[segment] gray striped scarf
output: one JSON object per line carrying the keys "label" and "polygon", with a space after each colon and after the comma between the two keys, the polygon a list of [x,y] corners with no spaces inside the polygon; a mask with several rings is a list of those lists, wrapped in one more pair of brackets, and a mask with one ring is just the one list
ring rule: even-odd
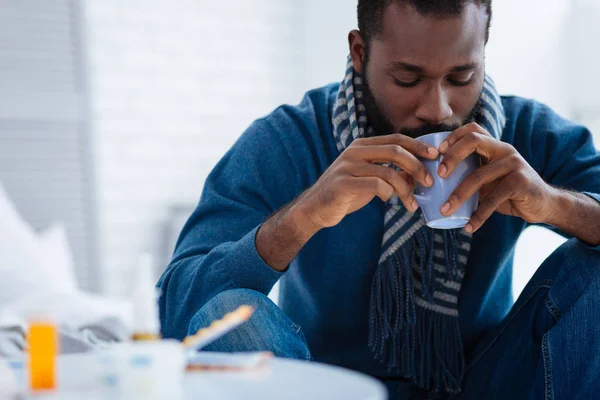
{"label": "gray striped scarf", "polygon": [[[458,316],[458,298],[471,245],[472,236],[463,230],[435,230],[427,227],[420,209],[411,214],[395,196],[386,205],[382,253],[372,281],[370,319],[369,346],[377,359],[387,365],[389,369],[425,389],[454,393],[459,392],[465,363]],[[357,138],[373,135],[373,128],[369,126],[362,93],[363,77],[354,70],[351,58],[349,56],[345,78],[340,87],[333,113],[333,130],[338,150],[342,152]],[[491,78],[486,76],[481,99],[481,108],[475,120],[496,138],[500,138],[506,122],[502,103]]]}

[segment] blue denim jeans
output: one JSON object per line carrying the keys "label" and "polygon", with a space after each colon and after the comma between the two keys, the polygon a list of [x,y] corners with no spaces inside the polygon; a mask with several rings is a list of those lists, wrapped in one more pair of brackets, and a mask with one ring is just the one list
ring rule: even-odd
{"label": "blue denim jeans", "polygon": [[[570,240],[554,252],[539,268],[525,288],[509,314],[499,326],[489,331],[467,357],[467,366],[461,393],[448,398],[459,400],[474,399],[585,399],[600,398],[600,252],[585,246],[577,240]],[[272,351],[276,356],[306,360],[312,358],[301,328],[291,321],[267,296],[244,288],[224,292],[216,296],[201,308],[190,323],[190,334],[243,303],[255,306],[256,312],[249,322],[209,345],[207,351]],[[425,393],[411,383],[399,381],[386,381],[391,399],[430,398],[447,398],[434,393]]]}
{"label": "blue denim jeans", "polygon": [[296,324],[275,304],[264,294],[248,289],[233,289],[221,293],[209,300],[195,315],[190,322],[190,328],[188,334],[193,334],[199,329],[207,326],[213,321],[234,310],[241,305],[250,305],[254,307],[255,311],[252,317],[244,324],[228,333],[205,347],[205,351],[230,352],[259,351],[270,351],[279,357],[310,361],[312,358],[305,339],[300,327]]}

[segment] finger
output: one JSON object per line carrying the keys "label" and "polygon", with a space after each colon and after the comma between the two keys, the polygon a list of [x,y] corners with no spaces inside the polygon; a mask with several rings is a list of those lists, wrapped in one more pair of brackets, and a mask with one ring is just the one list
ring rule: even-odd
{"label": "finger", "polygon": [[439,153],[438,149],[425,143],[405,135],[399,134],[390,134],[381,136],[366,138],[356,139],[351,145],[358,147],[371,146],[394,145],[401,146],[415,156],[433,160],[439,158]]}
{"label": "finger", "polygon": [[434,179],[425,167],[422,162],[407,150],[398,145],[375,145],[371,146],[360,147],[354,149],[352,155],[360,160],[372,163],[378,163],[383,164],[388,163],[392,163],[413,176],[417,182],[424,186],[429,187],[433,185]]}
{"label": "finger", "polygon": [[491,192],[484,198],[480,200],[479,207],[472,216],[469,222],[465,228],[466,232],[476,232],[501,204],[509,200],[513,194],[512,186],[509,180],[505,178],[500,183],[495,190]]}
{"label": "finger", "polygon": [[493,137],[490,133],[474,121],[455,130],[440,144],[439,149],[442,154],[443,154],[453,145],[457,142],[464,136],[469,133],[475,132],[483,135]]}
{"label": "finger", "polygon": [[504,148],[505,144],[492,137],[472,132],[464,135],[459,141],[452,145],[444,155],[438,169],[438,175],[443,178],[449,177],[459,164],[472,154],[478,154],[489,160],[493,160],[497,158],[496,154],[500,153],[504,153]]}
{"label": "finger", "polygon": [[394,193],[394,188],[384,180],[378,177],[371,177],[356,177],[352,178],[352,187],[361,192],[367,192],[372,194],[380,198],[384,203],[390,200]]}
{"label": "finger", "polygon": [[416,188],[415,181],[413,176],[403,171],[400,171],[399,173],[403,179],[404,179],[408,182],[409,186],[413,192]]}
{"label": "finger", "polygon": [[404,205],[409,211],[414,212],[418,208],[414,194],[414,186],[406,179],[410,176],[404,172],[397,172],[392,168],[384,166],[367,163],[365,163],[357,168],[351,174],[356,177],[377,177],[384,180],[388,184],[393,187],[393,189]]}
{"label": "finger", "polygon": [[487,196],[488,194],[496,189],[500,182],[501,181],[495,181],[487,185],[482,186],[480,190],[479,191],[479,198],[481,199]]}
{"label": "finger", "polygon": [[444,215],[451,215],[466,201],[483,187],[509,174],[514,168],[510,158],[507,158],[492,164],[488,164],[477,169],[466,178],[458,187],[449,198],[447,202],[442,206],[440,212]]}

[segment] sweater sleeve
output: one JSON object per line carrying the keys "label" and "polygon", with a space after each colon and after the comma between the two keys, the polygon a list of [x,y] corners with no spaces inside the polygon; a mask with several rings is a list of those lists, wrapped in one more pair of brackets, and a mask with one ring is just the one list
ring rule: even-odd
{"label": "sweater sleeve", "polygon": [[219,293],[228,289],[243,288],[251,289],[267,294],[282,275],[265,264],[258,253],[255,244],[255,236],[261,224],[274,212],[291,201],[296,194],[294,167],[277,134],[266,120],[258,120],[247,130],[221,160],[207,178],[199,204],[183,228],[176,247],[173,259],[158,283],[161,293],[159,304],[163,336],[181,339],[186,335],[191,318],[206,302]]}
{"label": "sweater sleeve", "polygon": [[[582,193],[597,201],[600,208],[600,153],[595,146],[591,132],[587,128],[569,121],[559,116],[548,108],[536,103],[532,107],[521,120],[521,129],[517,129],[515,141],[518,145],[517,148],[546,182],[556,187]],[[546,227],[568,238],[571,238],[553,227]]]}

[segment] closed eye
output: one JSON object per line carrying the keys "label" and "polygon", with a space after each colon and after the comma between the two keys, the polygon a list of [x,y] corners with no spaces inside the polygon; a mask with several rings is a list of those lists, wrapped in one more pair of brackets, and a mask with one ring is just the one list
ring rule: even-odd
{"label": "closed eye", "polygon": [[448,82],[453,85],[456,86],[466,86],[470,84],[473,80],[472,78],[466,81],[459,81],[451,79],[448,79]]}
{"label": "closed eye", "polygon": [[401,81],[397,79],[394,78],[395,83],[399,86],[405,88],[411,88],[417,86],[421,81],[421,79],[417,79],[409,82]]}
{"label": "closed eye", "polygon": [[459,75],[460,76],[456,76],[447,79],[449,83],[455,86],[466,86],[473,82],[473,78],[475,74],[471,72],[471,73]]}

